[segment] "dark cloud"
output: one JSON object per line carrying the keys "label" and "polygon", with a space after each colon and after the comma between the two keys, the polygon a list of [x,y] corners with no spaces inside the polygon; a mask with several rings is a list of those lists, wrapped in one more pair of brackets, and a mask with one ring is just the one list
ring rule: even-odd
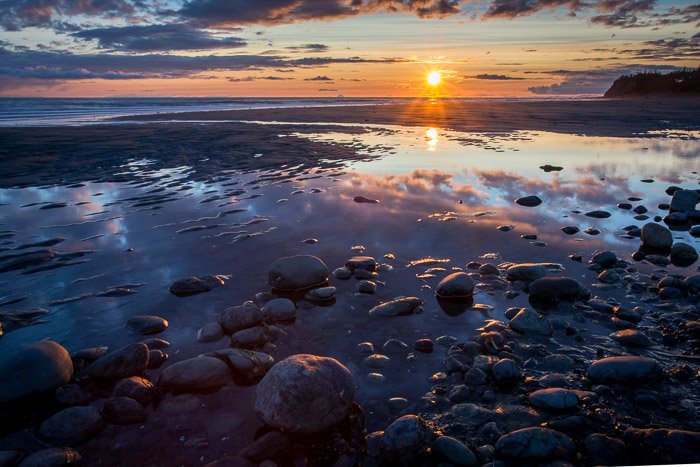
{"label": "dark cloud", "polygon": [[596,15],[591,18],[591,22],[602,24],[607,26],[624,27],[631,27],[637,25],[639,21],[638,13],[646,13],[653,9],[656,0],[601,0],[596,5],[596,10],[607,13]]}
{"label": "dark cloud", "polygon": [[57,17],[61,18],[82,16],[105,17],[116,17],[127,18],[133,16],[136,10],[135,2],[128,0],[0,0],[0,26],[7,30],[19,30],[26,27],[51,27],[58,30],[75,29],[75,26],[58,20]]}
{"label": "dark cloud", "polygon": [[185,24],[160,24],[162,25],[113,27],[84,30],[71,35],[79,38],[89,40],[97,40],[99,48],[135,52],[145,52],[179,50],[203,50],[225,48],[235,48],[247,46],[245,40],[235,37],[218,37],[207,31],[192,28]]}
{"label": "dark cloud", "polygon": [[310,43],[302,45],[285,47],[287,49],[296,52],[315,53],[319,53],[328,51],[329,47],[327,45],[318,43]]}
{"label": "dark cloud", "polygon": [[585,4],[579,0],[492,0],[484,16],[486,18],[499,18],[510,19],[521,16],[527,16],[542,10],[549,9],[554,9],[562,7],[566,7],[569,11],[574,12],[581,8]]}
{"label": "dark cloud", "polygon": [[251,82],[261,80],[277,81],[281,81],[294,80],[294,78],[270,75],[268,76],[251,76],[240,78],[232,77],[226,78],[230,82]]}
{"label": "dark cloud", "polygon": [[333,81],[333,79],[327,76],[323,76],[319,75],[319,76],[312,77],[310,78],[306,78],[305,81]]}
{"label": "dark cloud", "polygon": [[601,48],[591,49],[591,52],[604,53],[604,57],[591,57],[575,59],[577,61],[603,61],[625,59],[640,59],[657,61],[675,61],[685,59],[691,59],[700,57],[700,35],[697,34],[689,38],[680,38],[676,37],[641,42],[637,48]]}
{"label": "dark cloud", "polygon": [[518,77],[514,77],[506,75],[498,74],[480,74],[478,75],[466,77],[469,78],[484,80],[505,81],[510,80],[522,80],[525,78]]}

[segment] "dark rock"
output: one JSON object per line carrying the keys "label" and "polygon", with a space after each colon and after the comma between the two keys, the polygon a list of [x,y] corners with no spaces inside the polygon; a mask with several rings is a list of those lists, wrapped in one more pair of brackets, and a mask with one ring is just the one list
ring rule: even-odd
{"label": "dark rock", "polygon": [[274,322],[283,321],[289,321],[296,318],[296,307],[292,301],[286,298],[275,298],[266,303],[262,310],[262,314],[265,320]]}
{"label": "dark rock", "polygon": [[53,392],[59,387],[69,382],[73,374],[73,364],[69,354],[61,345],[49,340],[43,340],[25,347],[13,354],[4,353],[0,359],[0,375],[2,375],[2,384],[0,384],[0,405],[8,405],[18,401],[45,393]]}
{"label": "dark rock", "polygon": [[130,318],[127,322],[127,328],[143,335],[149,335],[159,333],[165,330],[168,326],[168,321],[163,318],[157,316],[143,315],[137,315]]}
{"label": "dark rock", "polygon": [[161,367],[164,362],[168,360],[168,356],[169,355],[158,349],[148,350],[148,362],[147,369],[156,369]]}
{"label": "dark rock", "polygon": [[239,456],[254,462],[259,463],[267,459],[273,459],[285,453],[291,446],[289,438],[287,435],[278,431],[270,431],[254,441],[252,444],[240,451]]}
{"label": "dark rock", "polygon": [[255,380],[263,377],[266,373],[274,364],[274,358],[266,353],[243,349],[234,349],[223,349],[209,354],[221,359],[230,366],[231,370],[237,375],[247,380]]}
{"label": "dark rock", "polygon": [[357,282],[357,289],[358,293],[370,294],[374,294],[376,290],[376,283],[372,281],[366,280],[361,280]]}
{"label": "dark rock", "polygon": [[542,264],[532,263],[523,263],[521,264],[516,264],[508,268],[507,273],[507,279],[510,281],[521,281],[530,282],[543,277],[547,276],[547,270]]}
{"label": "dark rock", "polygon": [[107,399],[103,408],[102,413],[105,418],[112,423],[122,425],[141,423],[147,419],[147,414],[142,405],[137,401],[128,397],[122,396],[115,396]]}
{"label": "dark rock", "polygon": [[118,381],[113,390],[112,396],[123,396],[137,401],[140,403],[145,405],[149,403],[153,400],[153,384],[148,380],[144,378],[135,376]]}
{"label": "dark rock", "polygon": [[253,350],[251,349],[262,348],[267,343],[274,342],[283,335],[283,331],[279,328],[275,326],[257,326],[241,330],[231,334],[230,346],[234,348]]}
{"label": "dark rock", "polygon": [[628,329],[611,333],[610,337],[622,345],[628,347],[650,347],[653,343],[647,336],[638,330]]}
{"label": "dark rock", "polygon": [[331,358],[300,354],[289,357],[273,366],[262,379],[256,388],[255,399],[255,412],[268,425],[285,431],[310,434],[317,433],[336,425],[347,416],[355,395],[355,384],[350,371],[336,360]]}
{"label": "dark rock", "polygon": [[328,286],[326,287],[314,288],[308,291],[305,295],[305,299],[311,302],[329,302],[335,299],[336,294],[337,290],[336,287]]}
{"label": "dark rock", "polygon": [[172,284],[169,289],[171,293],[179,297],[189,296],[209,291],[218,286],[223,285],[225,278],[222,276],[211,275],[209,276],[195,276],[181,279]]}
{"label": "dark rock", "polygon": [[527,308],[521,308],[514,317],[510,320],[509,325],[513,329],[524,334],[531,334],[545,336],[550,336],[554,330],[551,323],[547,318],[532,310]]}
{"label": "dark rock", "polygon": [[357,196],[353,198],[353,202],[360,203],[371,204],[375,204],[379,203],[379,201],[374,199],[367,198],[363,196]]}
{"label": "dark rock", "polygon": [[357,269],[362,269],[372,271],[376,271],[376,262],[374,258],[369,256],[354,256],[345,263],[346,267],[353,271]]}
{"label": "dark rock", "polygon": [[55,414],[43,422],[39,429],[39,437],[46,442],[58,446],[74,446],[85,441],[98,433],[103,429],[104,423],[97,409],[91,406],[85,407],[73,407],[67,408]]}
{"label": "dark rock", "polygon": [[657,463],[666,464],[683,464],[700,460],[700,433],[691,431],[668,429],[644,429],[628,428],[624,434],[625,443],[629,446],[634,448],[634,457],[640,460],[645,464]]}
{"label": "dark rock", "polygon": [[619,203],[618,202],[617,207],[624,210],[630,210],[632,209],[632,205],[629,203]]}
{"label": "dark rock", "polygon": [[403,297],[387,302],[382,303],[372,308],[369,312],[369,316],[396,316],[412,314],[418,307],[422,305],[422,300],[416,297]]}
{"label": "dark rock", "polygon": [[423,454],[432,443],[434,436],[433,430],[422,417],[414,415],[404,415],[390,424],[386,429],[380,441],[380,447],[383,457],[392,460],[405,460],[409,461]]}
{"label": "dark rock", "polygon": [[439,282],[436,288],[436,296],[443,298],[450,299],[467,298],[472,297],[474,288],[474,283],[467,273],[461,272],[457,272],[447,276]]}
{"label": "dark rock", "polygon": [[483,276],[495,275],[499,275],[501,273],[500,272],[496,266],[490,263],[486,263],[486,264],[481,265],[478,269],[479,274]]}
{"label": "dark rock", "polygon": [[76,450],[65,448],[51,448],[36,452],[28,456],[20,463],[20,467],[58,467],[70,465],[76,465],[80,462],[81,458],[80,454]]}
{"label": "dark rock", "polygon": [[670,255],[671,263],[680,267],[687,267],[698,261],[698,254],[694,247],[686,243],[680,242],[675,242],[671,248]]}
{"label": "dark rock", "polygon": [[559,171],[563,170],[563,167],[551,165],[549,164],[545,164],[545,165],[538,167],[541,169],[545,172]]}
{"label": "dark rock", "polygon": [[501,383],[510,383],[519,380],[521,377],[521,372],[516,363],[512,359],[504,358],[495,363],[491,368],[494,378]]}
{"label": "dark rock", "polygon": [[568,235],[573,235],[579,232],[580,230],[578,227],[574,226],[566,226],[561,228],[562,232],[563,232]]}
{"label": "dark rock", "polygon": [[299,255],[297,256],[286,257],[276,260],[270,267],[268,275],[268,283],[274,290],[289,291],[295,291],[302,290],[317,286],[321,286],[327,282],[330,273],[326,265],[318,257],[307,255]]}
{"label": "dark rock", "polygon": [[149,351],[147,346],[142,343],[134,343],[109,353],[93,362],[88,368],[88,373],[92,378],[104,380],[116,380],[143,374],[148,365],[149,357]]}
{"label": "dark rock", "polygon": [[421,339],[419,339],[414,342],[414,349],[417,351],[424,353],[431,353],[433,350],[433,344],[432,340],[425,338]]}
{"label": "dark rock", "polygon": [[161,374],[159,385],[177,392],[209,392],[217,390],[227,384],[230,378],[230,372],[227,365],[222,361],[216,358],[210,357],[197,357],[176,363],[165,368]]}
{"label": "dark rock", "polygon": [[614,384],[631,385],[647,384],[657,381],[663,374],[662,369],[658,362],[651,358],[636,356],[617,356],[604,358],[593,363],[588,370],[588,377],[593,383],[610,385]]}
{"label": "dark rock", "polygon": [[238,331],[258,325],[264,320],[264,313],[252,302],[248,301],[241,305],[226,308],[220,311],[218,317],[218,322],[227,333],[234,333]]}
{"label": "dark rock", "polygon": [[588,212],[584,214],[589,217],[601,219],[605,218],[609,218],[611,215],[609,212],[601,210],[596,210]]}
{"label": "dark rock", "polygon": [[224,330],[222,326],[217,322],[208,323],[198,330],[196,338],[198,342],[204,343],[213,342],[220,339],[224,334]]}
{"label": "dark rock", "polygon": [[637,205],[633,210],[636,214],[644,214],[648,212],[648,210],[645,206],[641,205]]}
{"label": "dark rock", "polygon": [[536,407],[548,410],[557,411],[564,411],[576,409],[579,401],[576,392],[562,388],[549,388],[532,392],[528,397],[530,404]]}
{"label": "dark rock", "polygon": [[457,466],[473,466],[477,465],[477,459],[473,452],[458,440],[448,436],[440,436],[433,441],[431,448],[431,452],[437,461],[445,461]]}
{"label": "dark rock", "polygon": [[616,265],[618,261],[616,254],[610,251],[599,251],[594,253],[589,262],[589,264],[596,264],[600,266],[605,269],[610,268]]}
{"label": "dark rock", "polygon": [[572,302],[578,300],[588,300],[590,297],[590,291],[576,280],[568,277],[545,277],[532,282],[529,286],[529,298],[532,305],[537,307],[546,308],[550,308],[556,306],[559,301],[567,301]]}
{"label": "dark rock", "polygon": [[619,465],[624,463],[624,459],[626,448],[625,444],[619,439],[609,437],[603,434],[595,433],[588,436],[585,441],[584,445],[588,456],[594,465]]}
{"label": "dark rock", "polygon": [[519,461],[538,461],[570,458],[575,452],[576,447],[574,442],[567,436],[557,431],[545,428],[531,427],[514,431],[505,435],[499,439],[495,446],[497,457]]}
{"label": "dark rock", "polygon": [[516,203],[522,206],[530,207],[534,207],[539,205],[543,202],[542,201],[538,196],[530,195],[532,196],[527,196],[519,198],[515,200]]}
{"label": "dark rock", "polygon": [[670,212],[685,212],[696,209],[694,208],[698,202],[698,193],[693,190],[678,190],[673,193],[672,199],[670,205]]}
{"label": "dark rock", "polygon": [[654,250],[669,251],[673,243],[672,233],[667,228],[655,223],[647,223],[642,228],[641,237],[643,245]]}
{"label": "dark rock", "polygon": [[68,406],[72,406],[87,405],[91,398],[90,394],[77,384],[69,383],[58,388],[55,393],[56,400],[61,404]]}

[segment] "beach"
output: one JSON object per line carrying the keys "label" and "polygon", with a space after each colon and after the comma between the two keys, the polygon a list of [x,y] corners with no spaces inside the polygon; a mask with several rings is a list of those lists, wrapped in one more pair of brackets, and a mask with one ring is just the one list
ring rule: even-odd
{"label": "beach", "polygon": [[[3,370],[35,362],[23,349],[44,341],[46,363],[70,372],[31,391],[40,379],[30,371],[16,375],[17,384],[3,393],[0,452],[35,452],[47,446],[73,447],[87,465],[261,465],[382,465],[416,449],[451,453],[454,465],[571,460],[575,465],[677,463],[693,460],[698,453],[698,277],[700,112],[694,99],[487,100],[483,99],[170,113],[110,117],[93,124],[0,128],[0,347]],[[311,367],[318,387],[294,386],[294,364]],[[281,386],[293,396],[280,403],[269,394]],[[56,415],[68,410],[84,422],[76,426]],[[435,433],[462,441],[434,443]]]}

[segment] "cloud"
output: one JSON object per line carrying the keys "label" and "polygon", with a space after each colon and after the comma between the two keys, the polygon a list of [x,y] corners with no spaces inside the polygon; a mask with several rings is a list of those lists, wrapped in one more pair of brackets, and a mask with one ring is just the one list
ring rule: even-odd
{"label": "cloud", "polygon": [[231,77],[227,78],[227,81],[232,82],[251,82],[259,80],[281,81],[294,80],[294,78],[277,76],[271,75],[266,76],[250,76],[241,78]]}
{"label": "cloud", "polygon": [[314,77],[303,79],[306,81],[333,81],[333,79],[327,76],[323,76],[319,75]]}
{"label": "cloud", "polygon": [[286,47],[286,49],[296,52],[315,53],[319,53],[328,51],[329,47],[327,45],[318,43],[309,43],[304,45],[292,46]]}
{"label": "cloud", "polygon": [[522,16],[527,16],[546,9],[554,9],[562,7],[566,7],[571,12],[575,12],[585,4],[579,0],[492,0],[484,16],[485,19],[492,18],[511,19]]}
{"label": "cloud", "polygon": [[239,48],[247,45],[244,40],[236,37],[218,37],[207,31],[194,29],[188,25],[180,23],[181,24],[164,24],[144,26],[109,27],[85,30],[71,34],[75,37],[90,40],[97,40],[100,48],[141,53],[146,52],[178,50],[201,50],[225,48]]}
{"label": "cloud", "polygon": [[523,80],[524,78],[519,77],[515,77],[499,74],[480,74],[478,75],[466,77],[470,78],[482,80],[507,81],[505,80]]}
{"label": "cloud", "polygon": [[128,18],[133,16],[136,11],[135,3],[129,0],[1,0],[0,5],[0,26],[6,30],[14,31],[29,27],[51,27],[58,30],[75,29],[73,25],[57,20],[56,16],[62,18],[84,16],[100,17],[104,18],[115,17]]}

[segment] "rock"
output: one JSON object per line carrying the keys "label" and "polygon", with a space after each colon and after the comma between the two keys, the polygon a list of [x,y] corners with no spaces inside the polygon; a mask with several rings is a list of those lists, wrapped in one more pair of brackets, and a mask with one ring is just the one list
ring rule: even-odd
{"label": "rock", "polygon": [[422,305],[422,300],[416,297],[403,297],[387,302],[382,303],[372,308],[369,312],[369,316],[383,316],[385,317],[407,315],[412,314],[418,307]]}
{"label": "rock", "polygon": [[600,230],[594,227],[590,227],[589,225],[584,231],[586,234],[594,236],[600,234]]}
{"label": "rock", "polygon": [[87,370],[90,377],[103,380],[116,380],[143,374],[148,365],[149,357],[149,349],[144,343],[134,343],[126,346],[120,349],[113,351],[98,359],[89,366]]}
{"label": "rock", "polygon": [[286,298],[275,298],[266,303],[262,310],[262,314],[265,320],[274,322],[285,321],[290,321],[296,319],[296,306],[292,301]]}
{"label": "rock", "polygon": [[115,396],[107,399],[102,411],[103,416],[109,421],[114,424],[123,425],[139,423],[146,421],[147,415],[142,404],[131,398],[123,396]]}
{"label": "rock", "polygon": [[285,431],[310,434],[317,433],[336,425],[347,416],[355,395],[355,384],[351,373],[335,359],[311,355],[300,354],[289,357],[274,365],[267,373],[256,387],[255,398],[255,412],[266,424]]}
{"label": "rock", "polygon": [[524,334],[530,334],[546,336],[552,335],[553,329],[551,322],[545,317],[534,311],[527,308],[522,308],[509,322],[510,327],[515,330]]}
{"label": "rock", "polygon": [[433,341],[427,338],[423,338],[415,341],[414,344],[414,349],[419,352],[426,353],[431,353],[433,350]]}
{"label": "rock", "polygon": [[451,299],[464,298],[471,298],[473,295],[474,283],[467,273],[461,272],[456,272],[447,276],[439,282],[436,288],[436,295],[441,298]]}
{"label": "rock", "polygon": [[611,213],[601,210],[596,210],[585,213],[586,216],[599,219],[608,218],[611,216]]}
{"label": "rock", "polygon": [[275,326],[256,326],[254,327],[245,329],[238,331],[231,335],[230,346],[235,348],[248,349],[262,348],[267,343],[276,341],[283,333],[281,329]]}
{"label": "rock", "polygon": [[276,290],[287,291],[295,291],[323,285],[328,281],[329,271],[325,263],[317,257],[309,255],[298,255],[279,259],[271,264],[268,274],[268,282],[271,287]]}
{"label": "rock", "polygon": [[0,453],[0,467],[9,467],[17,465],[19,461],[23,456],[23,452],[18,450],[2,450]]}
{"label": "rock", "polygon": [[610,251],[598,251],[594,253],[589,262],[589,264],[596,264],[605,269],[613,267],[617,264],[618,260],[616,254]]}
{"label": "rock", "polygon": [[687,267],[698,261],[698,254],[694,247],[688,244],[681,242],[677,242],[672,245],[670,253],[670,257],[672,264],[681,267]]}
{"label": "rock", "polygon": [[239,456],[247,459],[255,463],[259,463],[267,459],[273,459],[285,453],[291,446],[291,444],[288,436],[278,431],[271,431],[257,438],[252,444],[240,451]]}
{"label": "rock", "polygon": [[530,195],[532,196],[527,196],[519,198],[515,200],[516,203],[522,206],[530,207],[534,207],[539,205],[543,202],[542,201],[538,196]]}
{"label": "rock", "polygon": [[357,289],[358,293],[370,294],[374,294],[376,290],[376,283],[372,281],[366,280],[362,280],[357,282]]}
{"label": "rock", "polygon": [[227,363],[235,374],[247,380],[255,380],[263,377],[266,373],[274,364],[274,358],[266,353],[250,350],[229,348],[231,349],[224,349],[208,354],[221,359]]}
{"label": "rock", "polygon": [[519,380],[521,376],[521,372],[516,363],[512,359],[504,358],[495,363],[491,368],[494,378],[500,383],[510,383]]}
{"label": "rock", "polygon": [[171,293],[179,297],[189,296],[209,291],[216,287],[224,284],[225,276],[210,275],[208,276],[195,276],[181,279],[172,284],[169,289]]}
{"label": "rock", "polygon": [[353,202],[364,204],[375,204],[379,203],[379,201],[374,199],[367,198],[363,196],[357,196],[353,198]]}
{"label": "rock", "polygon": [[157,338],[146,339],[140,342],[145,344],[151,350],[158,350],[167,348],[171,346],[170,342],[163,339]]}
{"label": "rock", "polygon": [[698,193],[693,190],[678,190],[673,193],[672,199],[670,205],[670,212],[685,212],[693,210],[698,202]]}
{"label": "rock", "polygon": [[673,239],[671,231],[664,227],[651,221],[643,226],[641,232],[641,237],[643,245],[653,250],[665,251],[669,251],[673,243]]}
{"label": "rock", "polygon": [[510,281],[521,281],[530,282],[546,276],[547,274],[547,270],[543,265],[534,263],[515,264],[507,269],[507,279]]}
{"label": "rock", "polygon": [[562,388],[549,388],[532,392],[528,397],[530,404],[536,407],[548,410],[557,411],[564,411],[576,409],[578,406],[578,395],[573,391]]}
{"label": "rock", "polygon": [[0,359],[0,373],[3,379],[0,385],[0,406],[7,405],[45,393],[52,392],[61,386],[69,382],[73,374],[73,363],[67,350],[60,345],[50,340],[43,340],[25,347],[13,354],[4,353]]}
{"label": "rock", "polygon": [[611,385],[611,384],[634,385],[649,383],[656,381],[663,375],[662,368],[656,360],[650,358],[637,356],[619,356],[604,358],[593,363],[588,370],[588,377],[593,383]]}
{"label": "rock", "polygon": [[168,356],[169,355],[158,349],[148,350],[148,362],[147,369],[156,369],[161,367],[164,362],[168,360]]}
{"label": "rock", "polygon": [[389,357],[379,354],[373,354],[363,359],[363,364],[367,367],[375,369],[380,369],[386,367],[390,362]]}
{"label": "rock", "polygon": [[149,335],[159,333],[165,330],[168,326],[168,321],[158,316],[142,315],[137,315],[130,318],[127,322],[127,328],[143,335]]}
{"label": "rock", "polygon": [[91,397],[89,393],[83,389],[78,384],[70,383],[58,388],[55,393],[56,400],[61,404],[68,406],[72,406],[87,405]]}
{"label": "rock", "polygon": [[495,275],[499,275],[501,273],[500,272],[496,266],[490,263],[486,263],[486,264],[481,265],[478,269],[479,274],[483,276]]}
{"label": "rock", "polygon": [[234,333],[238,331],[258,325],[263,321],[264,317],[263,312],[252,302],[248,301],[241,305],[226,308],[220,311],[218,317],[218,322],[222,327],[226,333]]}
{"label": "rock", "polygon": [[686,287],[690,292],[695,293],[700,292],[700,272],[699,274],[695,274],[689,277],[684,280]]}
{"label": "rock", "polygon": [[623,279],[618,273],[613,270],[605,270],[599,274],[597,278],[600,282],[607,284],[614,284],[619,282]]}
{"label": "rock", "polygon": [[448,436],[440,436],[434,440],[431,446],[431,450],[434,457],[436,457],[438,461],[446,461],[458,466],[473,466],[477,465],[477,459],[473,452],[458,440]]}
{"label": "rock", "polygon": [[433,430],[422,417],[414,415],[404,415],[393,422],[387,427],[380,441],[380,448],[383,456],[392,460],[399,460],[401,459],[410,460],[424,453],[431,444],[434,437]]}
{"label": "rock", "polygon": [[626,347],[649,347],[654,343],[644,334],[638,330],[626,329],[609,334],[611,338]]}
{"label": "rock", "polygon": [[559,171],[563,170],[563,167],[551,165],[549,164],[545,164],[545,165],[538,167],[541,169],[545,172]]}
{"label": "rock", "polygon": [[497,230],[504,232],[507,232],[513,230],[515,227],[515,225],[502,225],[497,227]]}
{"label": "rock", "polygon": [[631,210],[632,208],[632,204],[628,203],[618,203],[617,206],[620,209],[627,210]]}
{"label": "rock", "polygon": [[530,303],[544,309],[554,307],[561,301],[567,301],[572,302],[578,300],[588,300],[590,297],[590,291],[576,280],[568,277],[544,277],[532,282],[529,286],[529,297]]}
{"label": "rock", "polygon": [[574,235],[579,232],[580,232],[580,229],[578,227],[574,226],[564,226],[566,227],[562,227],[561,230],[562,232],[568,235]]}
{"label": "rock", "polygon": [[572,456],[575,452],[576,447],[574,442],[567,436],[557,431],[546,428],[531,427],[517,430],[505,435],[498,440],[495,446],[497,457],[519,461],[535,461],[561,459],[566,459]]}
{"label": "rock", "polygon": [[198,330],[196,338],[198,342],[202,343],[206,343],[213,342],[220,339],[224,334],[224,330],[222,326],[217,322],[211,322],[213,323],[208,323]]}
{"label": "rock", "polygon": [[209,392],[217,390],[227,384],[230,378],[230,373],[227,365],[222,361],[216,358],[210,357],[197,357],[176,363],[165,368],[161,374],[159,385],[177,392]]}
{"label": "rock", "polygon": [[59,467],[69,465],[76,465],[80,462],[81,458],[80,454],[76,451],[72,449],[62,448],[51,448],[36,452],[28,456],[20,463],[20,467]]}
{"label": "rock", "polygon": [[658,463],[663,464],[684,464],[690,462],[696,462],[700,457],[700,433],[698,432],[670,429],[644,429],[628,428],[624,434],[624,440],[627,445],[634,448],[633,455],[644,464]]}
{"label": "rock", "polygon": [[125,378],[117,382],[112,393],[113,396],[123,396],[135,400],[144,405],[149,404],[153,399],[153,384],[148,380],[144,378],[136,376]]}
{"label": "rock", "polygon": [[590,459],[594,465],[620,465],[624,463],[624,458],[626,447],[624,443],[618,439],[609,437],[603,434],[595,433],[588,436],[584,443],[585,449]]}
{"label": "rock", "polygon": [[305,299],[311,302],[326,302],[334,300],[336,295],[337,290],[336,287],[329,286],[325,287],[315,288],[308,291],[305,295]]}
{"label": "rock", "polygon": [[345,263],[346,267],[353,271],[357,269],[362,269],[371,271],[375,271],[377,266],[374,258],[369,256],[354,256]]}
{"label": "rock", "polygon": [[104,423],[97,409],[91,406],[85,407],[73,407],[67,408],[55,414],[43,422],[40,426],[38,434],[41,439],[46,442],[58,446],[74,446],[85,441],[100,432],[104,428]]}
{"label": "rock", "polygon": [[353,272],[348,268],[344,266],[334,270],[332,273],[335,278],[341,280],[346,280],[353,276],[352,275]]}

